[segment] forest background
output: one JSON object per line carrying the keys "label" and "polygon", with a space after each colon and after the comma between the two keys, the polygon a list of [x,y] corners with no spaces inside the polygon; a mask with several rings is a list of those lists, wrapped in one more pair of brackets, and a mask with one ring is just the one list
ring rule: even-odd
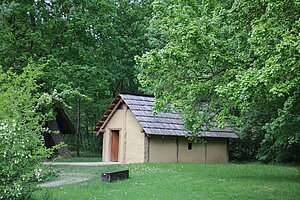
{"label": "forest background", "polygon": [[[74,125],[78,128],[79,137],[70,136],[65,139],[70,148],[85,151],[101,152],[101,143],[92,131],[97,121],[114,97],[120,92],[156,94],[156,110],[164,110],[167,104],[182,115],[189,130],[196,133],[214,121],[221,127],[229,123],[235,127],[240,139],[231,141],[231,159],[252,161],[257,160],[268,162],[300,162],[300,75],[299,52],[300,2],[296,0],[277,1],[265,0],[234,0],[230,1],[170,0],[163,1],[155,0],[53,0],[49,1],[29,0],[12,1],[6,0],[0,4],[0,63],[3,75],[13,73],[15,77],[20,76],[25,72],[30,75],[24,79],[33,79],[38,86],[28,92],[37,94],[32,102],[33,106],[40,103],[47,120],[54,117],[51,108],[63,105]],[[3,85],[6,79],[0,79],[2,91],[6,91]],[[28,71],[28,65],[32,69],[40,69]],[[20,87],[21,80],[14,89]]]}

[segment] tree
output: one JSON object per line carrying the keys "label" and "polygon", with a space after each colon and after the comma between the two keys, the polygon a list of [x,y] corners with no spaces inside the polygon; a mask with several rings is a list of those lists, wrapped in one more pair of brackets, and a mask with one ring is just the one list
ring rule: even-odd
{"label": "tree", "polygon": [[4,3],[0,14],[1,18],[0,25],[0,46],[3,51],[0,52],[0,64],[8,68],[12,66],[17,73],[22,73],[22,66],[26,65],[29,57],[33,62],[39,64],[47,63],[43,70],[44,72],[40,80],[43,84],[41,91],[51,94],[55,90],[59,93],[69,90],[78,92],[90,98],[89,102],[84,99],[80,101],[80,115],[78,115],[78,99],[72,97],[64,100],[69,105],[73,106],[67,111],[72,121],[76,124],[76,116],[80,117],[81,125],[79,125],[83,138],[90,138],[82,146],[87,149],[99,142],[91,134],[92,128],[109,103],[115,95],[121,91],[136,92],[138,87],[134,66],[134,56],[142,54],[147,47],[146,33],[151,12],[150,6],[151,0],[136,1],[118,0],[92,0],[74,1],[70,0],[50,1],[21,1],[17,2],[10,0]]}
{"label": "tree", "polygon": [[41,74],[41,67],[30,63],[27,67],[23,68],[23,72],[19,75],[15,74],[11,69],[5,72],[0,68],[0,156],[0,179],[1,183],[0,188],[0,199],[29,199],[32,193],[36,188],[37,181],[43,180],[44,170],[41,165],[44,158],[48,155],[49,151],[46,150],[43,144],[42,129],[43,116],[37,110],[37,104],[39,96],[38,91],[40,87],[37,82],[38,78]]}
{"label": "tree", "polygon": [[21,73],[23,67],[27,65],[29,58],[34,57],[35,53],[35,49],[36,41],[39,41],[39,34],[35,31],[36,27],[34,3],[34,0],[28,1],[23,1],[21,5],[19,3],[15,3],[15,1],[6,1],[1,3],[0,12],[0,44],[1,48],[0,57],[0,63],[5,71],[12,67],[19,73]]}
{"label": "tree", "polygon": [[[281,155],[292,150],[294,156],[291,160],[300,160],[295,150],[300,143],[299,120],[299,56],[299,1],[250,1],[246,0],[226,1],[155,1],[153,5],[154,15],[151,21],[152,41],[157,41],[153,49],[137,59],[140,83],[149,91],[155,92],[156,98],[156,109],[162,109],[167,105],[180,113],[184,117],[188,129],[195,133],[207,127],[211,122],[218,121],[220,127],[233,122],[240,127],[241,134],[253,135],[258,134],[255,143],[260,149],[253,154],[262,160],[269,161],[274,160],[281,161],[288,158]],[[254,122],[251,127],[247,126],[250,122]]]}

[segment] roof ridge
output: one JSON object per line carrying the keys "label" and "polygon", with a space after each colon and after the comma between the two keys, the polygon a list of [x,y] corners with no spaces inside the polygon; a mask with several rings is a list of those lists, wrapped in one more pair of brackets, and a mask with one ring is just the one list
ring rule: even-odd
{"label": "roof ridge", "polygon": [[150,94],[136,93],[126,92],[122,92],[118,95],[128,95],[137,96],[152,97],[154,98],[155,96]]}

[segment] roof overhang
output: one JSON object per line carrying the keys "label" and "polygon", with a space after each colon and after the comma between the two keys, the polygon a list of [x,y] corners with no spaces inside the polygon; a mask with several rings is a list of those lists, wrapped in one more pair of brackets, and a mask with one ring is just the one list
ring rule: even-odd
{"label": "roof overhang", "polygon": [[118,107],[123,101],[120,96],[119,94],[112,102],[109,106],[105,112],[99,120],[98,122],[93,130],[94,133],[98,135],[102,133],[104,133],[104,128],[105,126],[113,115],[115,111],[116,111]]}

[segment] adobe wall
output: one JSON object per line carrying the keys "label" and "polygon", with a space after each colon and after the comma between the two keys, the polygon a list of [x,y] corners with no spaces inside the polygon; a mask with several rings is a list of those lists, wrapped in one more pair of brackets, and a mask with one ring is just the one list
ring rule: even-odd
{"label": "adobe wall", "polygon": [[124,158],[122,158],[123,148],[124,148],[123,145],[124,145],[122,141],[124,140],[124,136],[123,119],[123,111],[121,110],[116,110],[114,114],[110,119],[106,125],[105,127],[105,131],[103,135],[103,140],[102,157],[102,161],[107,162],[111,161],[111,136],[112,138],[111,130],[119,130],[119,155],[118,153],[119,162],[124,162]]}
{"label": "adobe wall", "polygon": [[149,162],[177,162],[177,154],[176,137],[164,136],[150,136],[149,141]]}
{"label": "adobe wall", "polygon": [[126,151],[125,153],[126,157],[125,162],[128,163],[140,163],[144,162],[144,151],[145,145],[144,147],[145,141],[145,135],[142,130],[142,129],[137,120],[131,111],[131,110],[128,109],[126,113],[126,141]]}
{"label": "adobe wall", "polygon": [[[176,137],[166,136],[151,136],[149,139],[149,162],[175,162],[198,163],[228,163],[227,146],[227,139],[211,138],[207,138],[205,143],[192,143],[192,147],[189,151],[188,147],[188,143],[191,143],[187,138],[183,137],[178,137],[178,141],[176,141]],[[178,144],[178,149],[176,148]]]}
{"label": "adobe wall", "polygon": [[[182,162],[199,163],[205,163],[205,144],[199,143],[193,143],[186,138],[184,137],[177,137],[179,138],[178,149],[178,162]],[[191,150],[188,149],[188,143],[192,143],[192,147]]]}
{"label": "adobe wall", "polygon": [[141,127],[134,116],[132,112],[128,109],[126,105],[124,104],[122,109],[116,110],[112,117],[109,120],[105,127],[105,131],[103,137],[103,145],[102,160],[106,162],[111,161],[111,136],[112,138],[111,130],[119,130],[119,145],[118,162],[123,163],[139,163],[144,162],[144,143],[145,137]]}
{"label": "adobe wall", "polygon": [[215,138],[208,138],[207,141],[206,146],[207,150],[206,163],[227,163],[228,161],[228,154],[227,143],[227,139]]}

